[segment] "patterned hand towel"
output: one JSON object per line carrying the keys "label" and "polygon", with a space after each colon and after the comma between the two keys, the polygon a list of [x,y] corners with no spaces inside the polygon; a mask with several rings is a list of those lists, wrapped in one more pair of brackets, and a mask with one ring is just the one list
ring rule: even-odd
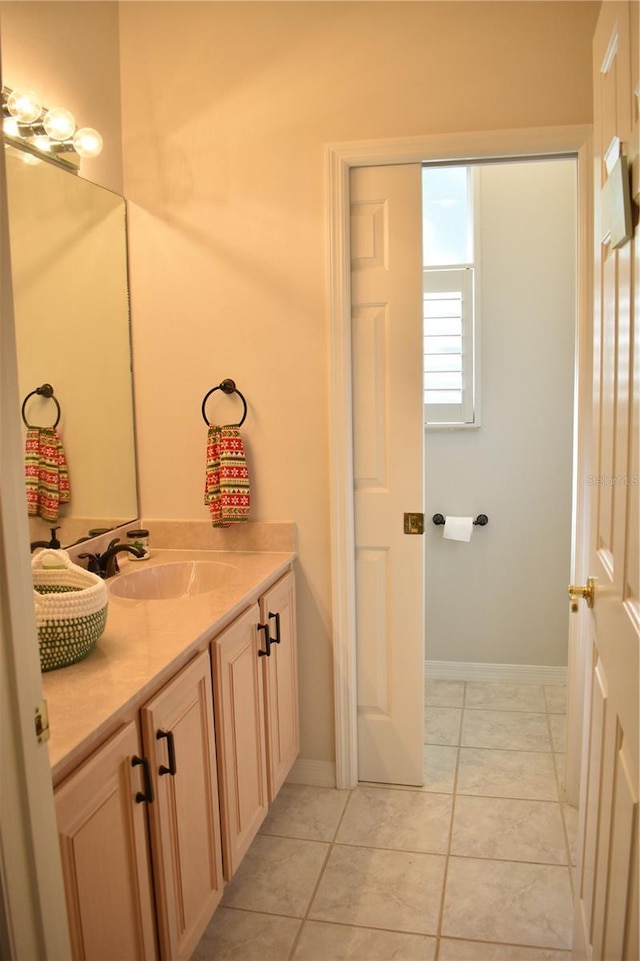
{"label": "patterned hand towel", "polygon": [[213,525],[221,526],[220,476],[220,443],[221,427],[211,425],[208,430],[206,457],[206,468],[204,502],[209,509]]}
{"label": "patterned hand towel", "polygon": [[38,516],[47,521],[55,521],[59,519],[60,506],[70,501],[70,486],[66,458],[60,438],[55,428],[29,427],[27,431],[25,449],[25,475],[28,516]]}
{"label": "patterned hand towel", "polygon": [[213,527],[225,527],[248,520],[250,505],[250,492],[248,472],[244,447],[239,428],[235,426],[218,427],[213,425],[209,427],[207,443],[207,459],[204,502],[209,509]]}

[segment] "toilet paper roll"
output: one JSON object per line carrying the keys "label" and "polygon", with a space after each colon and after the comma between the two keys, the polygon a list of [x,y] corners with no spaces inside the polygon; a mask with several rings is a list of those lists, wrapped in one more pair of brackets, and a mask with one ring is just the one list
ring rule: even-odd
{"label": "toilet paper roll", "polygon": [[473,517],[450,516],[446,516],[443,535],[443,538],[466,542],[470,541],[473,530]]}

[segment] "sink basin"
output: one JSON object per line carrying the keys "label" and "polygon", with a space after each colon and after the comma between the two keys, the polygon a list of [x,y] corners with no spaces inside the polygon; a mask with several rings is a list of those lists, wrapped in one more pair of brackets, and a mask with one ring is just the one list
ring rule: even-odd
{"label": "sink basin", "polygon": [[111,594],[118,597],[141,600],[164,600],[186,598],[196,595],[219,591],[231,586],[236,582],[237,571],[234,566],[223,562],[203,561],[186,561],[160,564],[123,573],[108,581],[108,589]]}

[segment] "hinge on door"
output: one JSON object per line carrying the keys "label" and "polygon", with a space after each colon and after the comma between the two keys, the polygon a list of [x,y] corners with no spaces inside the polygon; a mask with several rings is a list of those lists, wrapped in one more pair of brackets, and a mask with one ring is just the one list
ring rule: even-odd
{"label": "hinge on door", "polygon": [[48,714],[47,701],[43,699],[36,707],[34,721],[36,735],[38,743],[43,743],[49,740],[50,736],[50,732]]}

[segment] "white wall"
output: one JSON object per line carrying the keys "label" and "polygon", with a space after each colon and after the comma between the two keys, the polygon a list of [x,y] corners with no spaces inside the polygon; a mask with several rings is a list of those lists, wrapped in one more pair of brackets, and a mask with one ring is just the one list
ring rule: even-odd
{"label": "white wall", "polygon": [[[574,160],[486,165],[480,170],[480,271],[482,428],[474,431],[426,432],[426,659],[434,660],[566,666],[569,610],[566,592],[570,569],[573,389],[576,265],[576,176]],[[489,525],[475,528],[470,544],[442,539],[442,529],[429,520],[435,512],[454,515],[488,514]]]}

